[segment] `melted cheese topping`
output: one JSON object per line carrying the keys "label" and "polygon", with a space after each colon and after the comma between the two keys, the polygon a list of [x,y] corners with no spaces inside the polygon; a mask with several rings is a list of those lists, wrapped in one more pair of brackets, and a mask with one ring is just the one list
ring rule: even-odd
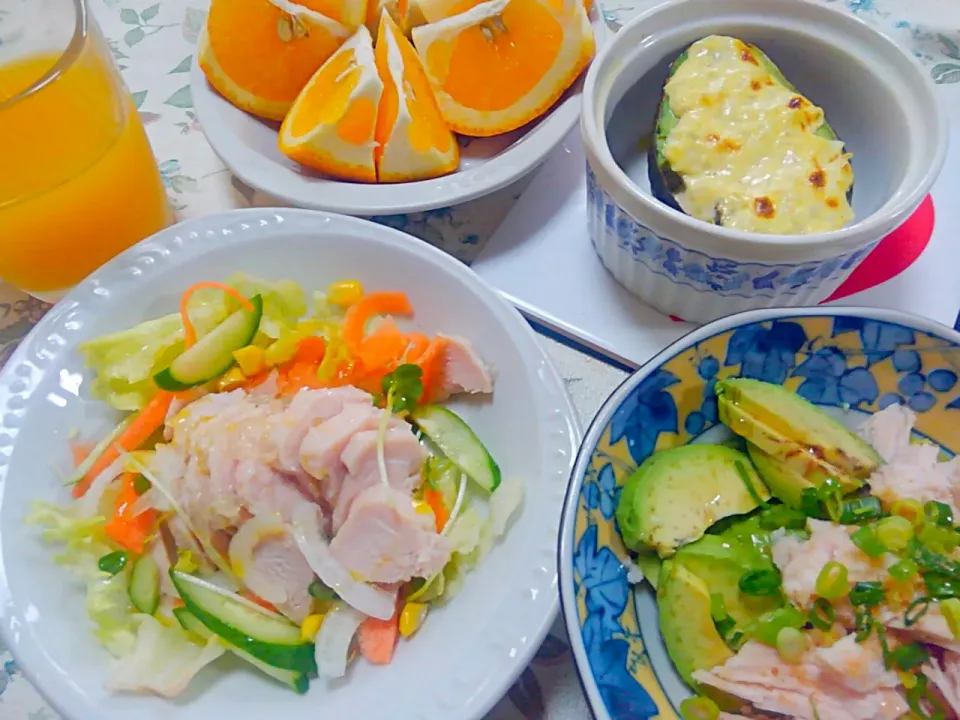
{"label": "melted cheese topping", "polygon": [[854,182],[849,153],[843,153],[843,143],[814,134],[824,123],[824,112],[800,94],[782,86],[745,44],[731,37],[710,36],[691,45],[687,57],[664,87],[666,95],[678,122],[663,145],[663,155],[685,184],[675,198],[687,214],[709,222],[744,231],[777,234],[800,234],[824,232],[840,228],[855,217],[845,196]]}

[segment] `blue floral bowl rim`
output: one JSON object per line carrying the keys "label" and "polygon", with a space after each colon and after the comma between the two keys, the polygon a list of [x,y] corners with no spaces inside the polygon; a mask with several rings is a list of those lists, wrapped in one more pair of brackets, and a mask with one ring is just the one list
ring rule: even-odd
{"label": "blue floral bowl rim", "polygon": [[580,445],[564,501],[559,529],[557,554],[561,613],[568,634],[577,676],[592,716],[597,720],[611,720],[601,695],[587,655],[578,616],[573,574],[574,535],[578,506],[585,473],[598,443],[616,410],[644,378],[678,354],[699,343],[726,331],[752,323],[792,318],[849,316],[897,324],[942,337],[960,347],[960,332],[934,320],[910,313],[888,309],[859,306],[813,306],[752,310],[733,314],[698,327],[675,341],[645,362],[617,386],[603,403],[588,425]]}

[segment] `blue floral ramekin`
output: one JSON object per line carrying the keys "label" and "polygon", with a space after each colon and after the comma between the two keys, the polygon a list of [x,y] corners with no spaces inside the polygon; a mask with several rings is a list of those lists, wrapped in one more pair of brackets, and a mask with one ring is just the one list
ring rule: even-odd
{"label": "blue floral ramekin", "polygon": [[[830,296],[884,236],[904,222],[923,200],[943,166],[947,142],[947,122],[930,79],[921,66],[881,32],[846,13],[806,0],[671,0],[642,13],[622,28],[593,62],[585,80],[581,129],[587,162],[587,214],[590,237],[601,261],[621,285],[658,310],[696,323],[752,309],[816,305]],[[690,217],[655,198],[649,188],[646,158],[653,122],[669,63],[689,44],[710,34],[728,34],[769,49],[773,59],[814,103],[819,104],[853,156],[855,222],[837,231],[792,236],[749,233],[721,227]]]}
{"label": "blue floral ramekin", "polygon": [[632,587],[628,579],[628,555],[618,533],[615,512],[621,488],[633,470],[654,452],[702,439],[715,443],[728,437],[718,421],[715,383],[730,377],[750,377],[786,386],[816,404],[854,415],[851,425],[892,403],[905,404],[917,414],[916,431],[953,454],[960,450],[956,429],[960,411],[960,333],[926,319],[881,309],[823,307],[753,311],[725,318],[695,330],[658,354],[628,379],[605,402],[585,434],[569,486],[560,527],[558,557],[561,605],[578,673],[595,720],[677,720],[680,702],[692,694],[674,669],[661,638],[655,593],[646,582]]}

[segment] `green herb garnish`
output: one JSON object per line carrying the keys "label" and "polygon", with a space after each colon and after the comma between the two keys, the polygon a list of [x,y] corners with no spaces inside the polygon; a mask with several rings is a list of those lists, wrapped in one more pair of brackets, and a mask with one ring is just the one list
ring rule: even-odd
{"label": "green herb garnish", "polygon": [[423,394],[424,387],[422,379],[423,370],[417,365],[407,363],[399,366],[393,371],[385,376],[382,381],[382,389],[384,397],[388,399],[389,410],[395,413],[412,411],[420,400]]}
{"label": "green herb garnish", "polygon": [[103,572],[107,573],[112,576],[114,576],[121,572],[130,560],[130,553],[125,551],[115,551],[104,555],[98,560],[98,568]]}

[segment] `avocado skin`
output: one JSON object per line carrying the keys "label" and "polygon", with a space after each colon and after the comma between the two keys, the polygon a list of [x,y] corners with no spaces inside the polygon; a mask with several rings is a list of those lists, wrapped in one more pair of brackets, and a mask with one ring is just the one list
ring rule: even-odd
{"label": "avocado skin", "polygon": [[[662,557],[670,557],[679,546],[698,540],[710,526],[724,517],[748,513],[769,497],[769,492],[745,454],[723,445],[692,444],[657,452],[649,457],[628,479],[622,491],[616,510],[616,519],[624,544],[631,550],[638,551],[654,549]],[[753,489],[753,494],[747,488],[741,471],[745,474]]]}
{"label": "avocado skin", "polygon": [[[670,133],[680,119],[672,112],[665,90],[667,82],[688,57],[689,45],[671,64],[662,90],[655,117],[653,137],[647,150],[648,176],[652,194],[657,200],[686,215],[676,198],[684,189],[684,180],[670,165],[663,155],[663,147]],[[792,91],[797,91],[796,87],[788,81],[780,70],[764,52],[754,45],[745,43],[779,84]],[[816,134],[829,140],[840,140],[825,117],[823,123]],[[854,182],[847,192],[847,201],[852,203]],[[714,224],[722,226],[722,217],[718,213],[714,219]]]}

